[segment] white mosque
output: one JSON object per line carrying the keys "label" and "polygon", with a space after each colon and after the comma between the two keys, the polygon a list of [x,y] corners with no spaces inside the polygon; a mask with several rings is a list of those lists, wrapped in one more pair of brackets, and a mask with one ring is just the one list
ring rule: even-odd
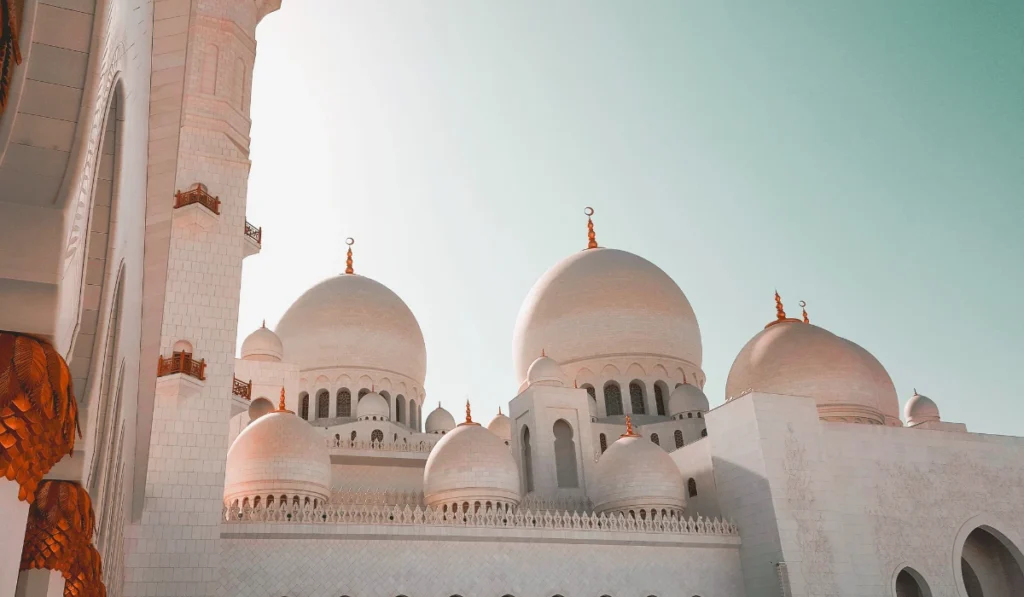
{"label": "white mosque", "polygon": [[559,256],[526,295],[513,334],[516,388],[507,388],[507,403],[490,422],[454,397],[427,395],[427,347],[411,305],[358,269],[350,247],[347,271],[316,284],[297,299],[272,331],[264,325],[247,336],[236,359],[242,262],[261,251],[265,230],[246,219],[251,88],[257,24],[281,8],[281,0],[0,0],[0,515],[0,597],[910,597],[1022,597],[1024,589],[1024,438],[979,434],[942,419],[936,402],[914,391],[901,414],[897,391],[884,366],[837,324],[787,316],[782,297],[750,296],[749,309],[765,309],[765,324],[737,353],[722,396],[706,397],[699,320],[678,284],[650,260],[597,242],[592,220],[578,252]]}

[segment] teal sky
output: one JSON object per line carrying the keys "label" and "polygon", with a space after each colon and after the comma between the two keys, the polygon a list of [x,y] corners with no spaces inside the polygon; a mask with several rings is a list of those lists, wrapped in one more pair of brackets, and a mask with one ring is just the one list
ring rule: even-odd
{"label": "teal sky", "polygon": [[711,406],[721,404],[730,363],[746,341],[774,316],[773,291],[778,287],[792,315],[806,299],[812,321],[867,348],[887,367],[904,403],[915,386],[937,402],[945,420],[963,422],[977,432],[1024,435],[1024,406],[1017,369],[1024,365],[1024,2],[881,1],[749,2],[484,0],[289,0],[260,26],[252,96],[252,158],[248,218],[265,229],[262,253],[244,262],[239,341],[265,318],[272,328],[293,300],[313,283],[343,270],[345,236],[356,237],[356,270],[389,286],[407,302],[421,323],[428,349],[428,407],[440,400],[453,412],[468,395],[484,421],[515,395],[511,338],[520,303],[536,279],[559,259],[586,246],[584,206],[593,205],[599,243],[643,255],[671,275],[690,299],[701,326]]}

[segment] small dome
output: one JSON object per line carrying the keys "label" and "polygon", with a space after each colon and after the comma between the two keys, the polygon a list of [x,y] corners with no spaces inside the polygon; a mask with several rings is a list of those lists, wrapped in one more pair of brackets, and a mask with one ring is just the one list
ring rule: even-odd
{"label": "small dome", "polygon": [[663,509],[677,515],[685,508],[685,483],[671,456],[648,439],[637,435],[625,435],[616,441],[602,454],[595,467],[594,481],[590,494],[596,512],[625,513],[632,511],[638,515],[640,510],[652,510],[659,513]]}
{"label": "small dome", "polygon": [[546,356],[542,356],[533,361],[527,372],[526,383],[527,386],[538,385],[546,386],[563,387],[566,385],[566,379],[563,371],[556,361]]}
{"label": "small dome", "polygon": [[493,433],[475,423],[464,423],[445,435],[434,447],[428,457],[424,470],[424,498],[427,506],[440,507],[445,504],[482,503],[490,502],[495,505],[516,506],[520,500],[520,482],[518,468],[509,448]]}
{"label": "small dome", "polygon": [[544,349],[560,363],[628,354],[639,354],[686,362],[700,368],[702,357],[701,338],[698,323],[690,303],[678,286],[664,271],[642,257],[617,249],[597,248],[577,252],[558,262],[537,281],[521,305],[514,332],[514,367],[517,380],[526,380],[529,366]]}
{"label": "small dome", "polygon": [[669,415],[674,416],[678,414],[692,412],[707,412],[709,409],[709,400],[701,389],[688,383],[684,383],[676,388],[671,394],[669,401]]}
{"label": "small dome", "polygon": [[443,408],[439,404],[438,407],[428,414],[424,427],[426,433],[431,434],[443,434],[448,432],[455,428],[455,420],[452,414]]}
{"label": "small dome", "polygon": [[379,420],[390,420],[390,407],[386,399],[377,392],[370,392],[358,400],[356,411],[358,420],[363,420],[375,417]]}
{"label": "small dome", "polygon": [[908,426],[912,426],[927,422],[938,422],[941,420],[939,410],[934,401],[927,397],[919,394],[915,391],[914,395],[907,401],[904,409],[904,413]]}
{"label": "small dome", "polygon": [[892,411],[891,401],[898,401],[891,379],[877,360],[861,347],[820,327],[795,320],[785,320],[770,325],[751,339],[736,357],[729,374],[726,387],[727,401],[752,391],[785,395],[815,398],[821,418],[885,424],[885,414]]}
{"label": "small dome", "polygon": [[265,322],[264,325],[253,332],[243,342],[241,348],[241,358],[245,360],[281,362],[283,355],[283,347],[280,338],[272,331],[265,327]]}
{"label": "small dome", "polygon": [[250,404],[248,411],[250,422],[254,421],[263,416],[275,410],[273,403],[268,398],[260,397],[253,400]]}
{"label": "small dome", "polygon": [[282,317],[276,329],[282,341],[288,362],[297,364],[303,370],[341,367],[390,371],[409,377],[422,387],[426,370],[426,351],[421,329],[411,310],[399,296],[382,284],[370,278],[354,274],[331,277],[310,288],[293,303]]}
{"label": "small dome", "polygon": [[260,417],[248,425],[237,437],[228,452],[225,475],[224,499],[227,504],[247,498],[281,496],[326,500],[330,495],[331,473],[330,459],[324,438],[313,427],[289,411],[275,410]]}
{"label": "small dome", "polygon": [[508,416],[501,413],[499,408],[499,413],[487,424],[487,429],[493,433],[507,445],[511,442],[511,422]]}

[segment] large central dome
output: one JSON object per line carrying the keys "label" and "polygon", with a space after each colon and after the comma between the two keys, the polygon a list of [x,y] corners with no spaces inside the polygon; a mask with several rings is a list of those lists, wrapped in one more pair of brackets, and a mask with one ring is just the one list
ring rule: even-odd
{"label": "large central dome", "polygon": [[514,332],[514,364],[517,380],[525,380],[529,366],[543,351],[560,364],[607,356],[640,355],[663,357],[686,361],[700,368],[702,357],[702,346],[698,323],[691,305],[681,290],[665,272],[647,260],[628,252],[614,249],[596,248],[573,254],[555,265],[538,280],[523,303]]}
{"label": "large central dome", "polygon": [[380,370],[405,375],[422,385],[425,377],[426,353],[423,336],[417,321],[408,306],[389,288],[369,278],[357,275],[340,275],[325,280],[312,287],[297,299],[280,320],[276,330],[283,344],[286,361],[298,364],[301,370],[344,367]]}

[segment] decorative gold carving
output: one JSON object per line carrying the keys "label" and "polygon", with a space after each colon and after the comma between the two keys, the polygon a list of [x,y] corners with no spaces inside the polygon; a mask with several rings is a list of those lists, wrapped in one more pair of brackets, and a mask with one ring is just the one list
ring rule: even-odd
{"label": "decorative gold carving", "polygon": [[355,243],[354,238],[350,237],[346,239],[346,243],[349,247],[347,251],[346,268],[345,273],[349,275],[354,274],[352,245]]}
{"label": "decorative gold carving", "polygon": [[776,319],[768,323],[764,328],[767,328],[782,322],[797,322],[800,320],[788,318],[785,312],[780,294],[775,290],[775,299],[777,315]]}
{"label": "decorative gold carving", "polygon": [[19,19],[15,0],[0,0],[0,115],[4,111],[12,82],[15,66],[21,63],[22,59],[19,44]]}
{"label": "decorative gold carving", "polygon": [[78,424],[78,409],[67,364],[51,345],[28,336],[10,332],[0,332],[0,470],[7,479],[20,483],[19,499],[32,503],[40,480],[62,457],[73,452]]}
{"label": "decorative gold carving", "polygon": [[460,424],[460,426],[465,425],[479,426],[479,424],[474,422],[471,417],[471,409],[470,402],[467,398],[466,405],[466,417],[465,422]]}
{"label": "decorative gold carving", "polygon": [[592,249],[599,248],[596,239],[596,235],[593,222],[591,217],[595,212],[594,208],[587,206],[584,211],[588,218],[588,242],[587,249]]}
{"label": "decorative gold carving", "polygon": [[45,480],[39,484],[35,502],[30,506],[20,567],[21,570],[44,569],[59,571],[66,580],[63,597],[105,597],[106,590],[102,580],[102,564],[100,554],[91,543],[95,525],[95,520],[89,495],[80,484],[68,481]]}
{"label": "decorative gold carving", "polygon": [[278,408],[278,412],[284,412],[293,414],[293,411],[287,410],[285,404],[285,388],[282,386],[279,402]]}
{"label": "decorative gold carving", "polygon": [[802,314],[803,322],[806,323],[810,323],[809,321],[809,317],[806,309],[807,303],[804,301],[800,301],[799,305],[801,306],[802,310]]}

